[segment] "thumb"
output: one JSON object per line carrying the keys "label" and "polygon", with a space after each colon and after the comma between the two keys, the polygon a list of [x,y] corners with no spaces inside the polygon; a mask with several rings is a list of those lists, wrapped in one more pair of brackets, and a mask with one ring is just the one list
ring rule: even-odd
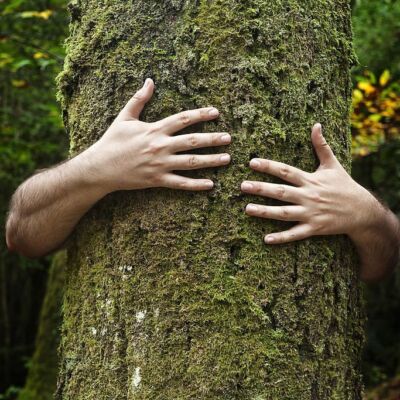
{"label": "thumb", "polygon": [[144,107],[148,101],[152,98],[154,91],[154,83],[152,79],[148,78],[145,82],[142,88],[138,91],[135,94],[128,102],[117,117],[118,120],[125,121],[135,119],[139,119],[141,113]]}
{"label": "thumb", "polygon": [[336,159],[330,147],[326,141],[322,133],[322,125],[318,123],[313,126],[311,138],[314,148],[319,159],[321,165],[328,165],[333,163]]}

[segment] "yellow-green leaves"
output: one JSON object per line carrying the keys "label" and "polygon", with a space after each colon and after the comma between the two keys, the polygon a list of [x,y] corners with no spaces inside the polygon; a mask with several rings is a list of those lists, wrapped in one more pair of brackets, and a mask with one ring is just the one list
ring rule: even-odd
{"label": "yellow-green leaves", "polygon": [[53,11],[49,9],[42,11],[24,11],[20,13],[20,16],[23,18],[37,18],[41,19],[48,20],[53,13]]}
{"label": "yellow-green leaves", "polygon": [[353,92],[352,135],[353,133],[352,148],[353,157],[362,157],[377,151],[382,144],[391,139],[400,137],[400,85],[396,82],[390,83],[391,73],[386,69],[377,80],[374,74],[370,72],[366,72],[363,76],[356,78],[358,82]]}

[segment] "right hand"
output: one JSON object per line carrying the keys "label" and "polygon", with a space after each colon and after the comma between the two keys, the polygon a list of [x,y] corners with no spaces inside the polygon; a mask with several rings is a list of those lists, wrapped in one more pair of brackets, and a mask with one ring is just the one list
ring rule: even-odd
{"label": "right hand", "polygon": [[206,179],[193,179],[177,175],[172,171],[198,169],[212,167],[217,167],[229,164],[231,160],[230,154],[211,154],[207,155],[181,154],[177,153],[200,148],[228,145],[231,141],[231,136],[227,133],[197,133],[175,136],[173,134],[191,125],[216,119],[219,115],[219,111],[211,107],[182,112],[157,122],[148,123],[138,120],[145,105],[152,97],[154,90],[154,83],[151,79],[147,79],[144,85],[129,101],[100,140],[93,145],[81,155],[89,165],[89,170],[96,183],[101,185],[108,192],[119,190],[131,190],[158,187],[196,191],[209,190],[213,188],[213,181]]}

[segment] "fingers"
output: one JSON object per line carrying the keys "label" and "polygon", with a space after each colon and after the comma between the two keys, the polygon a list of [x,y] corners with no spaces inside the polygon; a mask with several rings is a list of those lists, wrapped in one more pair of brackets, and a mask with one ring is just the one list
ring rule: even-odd
{"label": "fingers", "polygon": [[261,159],[253,159],[250,163],[251,168],[257,171],[269,174],[291,183],[298,186],[302,185],[306,178],[307,173],[301,170],[291,166],[278,162],[269,160]]}
{"label": "fingers", "polygon": [[336,159],[330,147],[327,143],[322,133],[322,128],[320,123],[314,125],[311,136],[313,145],[322,166],[325,165],[329,165],[335,162]]}
{"label": "fingers", "polygon": [[160,130],[166,134],[170,135],[175,133],[191,125],[198,123],[216,119],[219,116],[219,112],[216,108],[210,107],[208,108],[203,108],[194,110],[190,110],[179,113],[168,117],[156,123]]}
{"label": "fingers", "polygon": [[163,178],[161,182],[161,186],[166,188],[182,190],[191,191],[200,191],[211,190],[214,186],[213,181],[206,179],[193,179],[177,175],[170,173],[171,174],[166,174]]}
{"label": "fingers", "polygon": [[266,244],[281,244],[288,243],[305,239],[312,236],[313,232],[311,226],[307,224],[299,224],[288,230],[277,233],[270,234],[265,237],[264,240]]}
{"label": "fingers", "polygon": [[231,159],[230,154],[213,154],[211,155],[177,155],[171,156],[170,161],[168,165],[171,170],[190,170],[222,166],[230,163]]}
{"label": "fingers", "polygon": [[301,201],[301,189],[292,186],[267,183],[261,182],[246,181],[242,183],[241,188],[243,192],[251,194],[258,195],[275,199],[280,200],[285,202],[298,203]]}
{"label": "fingers", "polygon": [[304,207],[300,206],[290,206],[276,207],[266,206],[254,204],[249,204],[246,208],[246,213],[250,216],[283,221],[302,221],[306,219],[306,211]]}
{"label": "fingers", "polygon": [[220,146],[227,145],[231,143],[231,136],[227,133],[207,133],[201,134],[198,133],[194,134],[183,135],[171,137],[171,143],[170,148],[173,153],[208,147]]}
{"label": "fingers", "polygon": [[135,94],[128,102],[120,113],[117,119],[123,121],[135,119],[139,119],[141,113],[143,109],[146,104],[151,98],[154,92],[154,83],[152,79],[148,78],[145,82],[142,88],[137,92]]}

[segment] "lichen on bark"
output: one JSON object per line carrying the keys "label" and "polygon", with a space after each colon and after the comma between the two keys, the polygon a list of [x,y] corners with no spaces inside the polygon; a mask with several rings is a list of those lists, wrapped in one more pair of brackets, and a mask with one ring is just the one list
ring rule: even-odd
{"label": "lichen on bark", "polygon": [[360,399],[359,357],[363,337],[359,286],[353,249],[346,237],[318,238],[279,247],[266,247],[262,241],[263,233],[285,228],[287,224],[249,219],[242,211],[251,198],[240,193],[240,182],[245,179],[266,179],[247,168],[250,158],[256,156],[279,160],[310,171],[317,165],[309,140],[310,126],[317,121],[323,123],[328,140],[345,167],[350,168],[348,116],[351,96],[349,70],[354,60],[351,42],[350,7],[345,0],[244,0],[157,1],[75,0],[70,5],[72,20],[64,72],[59,77],[60,94],[73,155],[99,139],[122,106],[147,76],[156,80],[156,94],[142,117],[150,122],[185,109],[213,105],[222,112],[218,122],[192,127],[185,132],[231,131],[234,143],[229,148],[233,161],[229,167],[187,174],[213,178],[217,187],[210,193],[186,193],[161,189],[115,193],[102,200],[79,224],[70,246],[62,345],[63,363],[57,391],[57,399],[284,399]]}

